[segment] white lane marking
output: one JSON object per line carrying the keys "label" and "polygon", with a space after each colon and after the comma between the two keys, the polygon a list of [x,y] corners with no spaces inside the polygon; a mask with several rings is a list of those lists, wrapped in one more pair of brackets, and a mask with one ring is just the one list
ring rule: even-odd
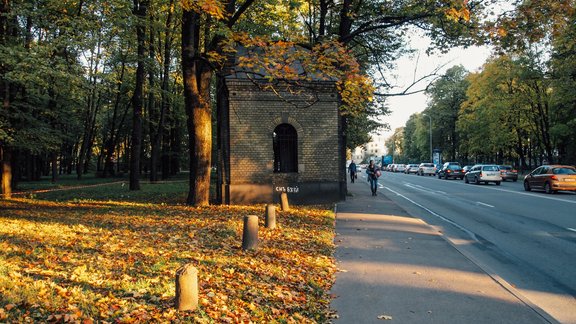
{"label": "white lane marking", "polygon": [[423,209],[428,212],[432,215],[452,225],[468,234],[472,239],[478,243],[480,243],[475,234],[462,226],[438,214],[426,207],[405,196],[400,193],[393,190],[388,187],[384,188],[398,196],[403,198],[413,204]]}
{"label": "white lane marking", "polygon": [[408,183],[403,184],[407,187],[417,190],[423,191],[426,192],[434,192],[430,190],[418,185],[416,185],[409,183]]}
{"label": "white lane marking", "polygon": [[576,232],[576,229],[572,228],[567,228],[567,230],[571,231]]}
{"label": "white lane marking", "polygon": [[496,207],[485,203],[480,202],[476,202],[477,205],[481,205],[492,208],[494,208]]}
{"label": "white lane marking", "polygon": [[430,189],[422,186],[420,185],[414,184],[407,182],[403,184],[405,185],[404,186],[414,189],[422,191],[429,193],[444,195],[446,195],[446,193],[445,191],[433,190]]}

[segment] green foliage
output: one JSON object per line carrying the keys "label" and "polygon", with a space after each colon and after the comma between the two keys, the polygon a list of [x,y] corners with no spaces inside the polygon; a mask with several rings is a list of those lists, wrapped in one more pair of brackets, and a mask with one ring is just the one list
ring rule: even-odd
{"label": "green foliage", "polygon": [[404,129],[405,128],[402,127],[395,129],[393,135],[386,140],[385,145],[388,153],[389,151],[393,157],[393,163],[406,163],[411,157],[406,156],[404,148],[405,146]]}
{"label": "green foliage", "polygon": [[468,81],[465,79],[468,72],[461,66],[454,66],[446,71],[446,73],[432,84],[427,91],[430,100],[425,113],[432,118],[433,138],[434,148],[442,149],[444,158],[455,161],[459,144],[459,137],[456,128],[456,124],[461,104],[467,99],[466,92],[469,85]]}
{"label": "green foliage", "polygon": [[574,0],[518,0],[514,1],[512,10],[506,11],[502,14],[491,24],[486,27],[491,33],[492,39],[497,46],[503,50],[510,53],[522,53],[532,48],[534,44],[545,45],[553,38],[562,33],[565,27],[570,24],[570,18],[575,12]]}
{"label": "green foliage", "polygon": [[430,161],[430,142],[429,133],[431,125],[430,125],[428,116],[420,113],[411,115],[404,128],[404,132],[403,136],[404,140],[404,151],[408,163],[417,163],[425,161]]}
{"label": "green foliage", "polygon": [[[434,147],[442,149],[445,158],[509,160],[521,159],[529,150],[535,155],[570,163],[576,161],[576,115],[574,2],[541,0],[508,2],[510,10],[487,23],[493,1],[468,0],[385,1],[377,0],[344,2],[291,0],[253,1],[241,15],[233,16],[240,7],[225,8],[220,1],[176,1],[162,0],[149,3],[147,19],[137,20],[132,13],[132,3],[120,0],[68,1],[35,1],[13,0],[3,16],[0,52],[0,86],[9,108],[0,110],[0,144],[22,154],[44,156],[57,152],[59,163],[74,164],[81,157],[91,166],[97,155],[102,161],[105,143],[112,143],[114,161],[126,161],[132,117],[124,115],[133,95],[137,57],[135,25],[143,23],[147,29],[145,68],[151,75],[144,89],[147,100],[144,109],[143,166],[150,161],[152,139],[158,131],[161,96],[168,98],[163,148],[166,154],[177,158],[186,143],[182,133],[184,122],[179,24],[184,4],[201,14],[198,57],[220,64],[227,52],[222,51],[237,34],[268,41],[257,46],[282,42],[300,45],[306,49],[323,48],[307,61],[334,71],[331,76],[342,80],[340,87],[343,100],[352,98],[346,111],[348,148],[368,142],[370,133],[383,128],[388,111],[384,97],[392,86],[391,75],[395,59],[411,51],[406,42],[415,31],[431,37],[431,52],[448,50],[455,45],[483,44],[489,35],[503,53],[515,53],[507,59],[494,58],[479,76],[464,77],[467,71],[455,66],[429,88],[431,99],[426,115],[414,115],[408,122],[398,146],[409,161],[429,159],[429,115],[432,119]],[[164,75],[164,45],[168,45],[168,72]],[[383,95],[370,102],[373,89]],[[549,48],[552,54],[549,62],[543,61]],[[170,10],[175,14],[170,24],[167,20]],[[166,89],[161,86],[164,76],[169,83]],[[352,93],[350,85],[357,86],[358,91]]]}
{"label": "green foliage", "polygon": [[555,138],[559,153],[559,160],[563,163],[567,163],[576,161],[576,123],[576,76],[574,72],[576,68],[576,26],[574,22],[576,21],[576,15],[572,15],[566,27],[560,31],[553,41],[553,50],[550,62],[552,73],[552,87],[553,91],[551,101],[552,118],[554,119],[554,124],[551,129],[551,133]]}

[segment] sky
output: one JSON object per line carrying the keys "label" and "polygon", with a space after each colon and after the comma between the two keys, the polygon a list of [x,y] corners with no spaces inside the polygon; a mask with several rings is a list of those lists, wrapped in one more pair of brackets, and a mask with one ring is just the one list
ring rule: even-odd
{"label": "sky", "polygon": [[[462,64],[469,72],[476,72],[480,70],[482,66],[490,55],[490,49],[487,47],[454,48],[445,54],[433,54],[429,56],[425,53],[426,44],[426,40],[418,40],[411,43],[413,47],[419,50],[419,57],[404,57],[398,60],[396,69],[398,90],[393,92],[397,92],[401,89],[411,84],[414,78],[416,68],[416,79],[430,73],[436,68],[440,66],[445,65],[438,73],[442,76],[448,68]],[[390,115],[383,119],[390,124],[391,131],[383,131],[379,134],[387,138],[391,136],[396,128],[404,126],[406,122],[412,114],[423,111],[426,107],[427,103],[427,97],[424,93],[412,94],[414,95],[387,97],[388,105],[391,111]],[[419,87],[419,89],[425,87],[425,83]]]}

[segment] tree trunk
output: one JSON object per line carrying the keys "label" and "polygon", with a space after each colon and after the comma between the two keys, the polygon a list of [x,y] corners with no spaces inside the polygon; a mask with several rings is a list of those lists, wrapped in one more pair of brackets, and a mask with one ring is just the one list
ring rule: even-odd
{"label": "tree trunk", "polygon": [[[158,180],[157,174],[158,170],[157,164],[160,159],[161,148],[163,136],[165,131],[164,127],[165,121],[165,116],[169,107],[168,96],[167,96],[169,84],[170,61],[171,59],[171,48],[172,40],[171,42],[172,15],[174,11],[174,5],[173,0],[170,0],[169,9],[165,24],[166,30],[164,42],[163,65],[163,69],[161,89],[161,99],[160,114],[156,131],[155,136],[151,138],[151,144],[152,148],[151,153],[151,168],[150,181],[154,182]],[[153,57],[153,50],[151,47],[151,57]]]}
{"label": "tree trunk", "polygon": [[134,93],[132,98],[133,116],[133,122],[130,161],[130,190],[140,190],[140,161],[142,142],[142,123],[143,101],[143,88],[145,76],[144,62],[145,58],[145,39],[146,35],[145,24],[145,20],[148,2],[144,1],[134,0],[134,4],[133,13],[137,16],[138,20],[136,29],[138,46],[137,45],[138,60]]}
{"label": "tree trunk", "polygon": [[230,194],[229,190],[230,176],[229,137],[229,113],[228,92],[225,83],[225,76],[222,75],[217,77],[217,118],[218,151],[217,188],[217,201],[221,204],[230,204]]}
{"label": "tree trunk", "polygon": [[[11,184],[12,179],[11,156],[11,149],[7,147],[3,140],[0,139],[0,192],[3,198],[11,198],[12,189]],[[7,42],[7,39],[10,34],[9,27],[9,23],[7,17],[10,10],[9,1],[7,0],[2,0],[0,3],[0,45],[4,46]],[[2,100],[2,108],[5,114],[10,107],[10,85],[3,77],[0,81],[0,97]],[[0,64],[0,72],[3,76],[5,72],[5,68],[4,64]]]}
{"label": "tree trunk", "polygon": [[[182,133],[182,123],[180,119],[175,119],[174,128],[173,128],[170,136],[169,151],[170,152],[169,159],[169,169],[170,175],[176,175],[180,171],[181,167],[180,162],[180,158],[182,154],[182,146],[181,146],[183,134]],[[175,116],[175,114],[172,115]]]}
{"label": "tree trunk", "polygon": [[122,87],[122,83],[124,82],[125,66],[125,61],[122,59],[119,81],[117,85],[116,94],[114,105],[113,116],[111,121],[110,132],[109,138],[104,141],[105,145],[103,150],[105,155],[104,158],[104,164],[103,177],[114,176],[114,166],[113,159],[116,147],[118,143],[117,129],[118,127],[118,132],[122,127],[129,108],[128,104],[117,127],[116,124],[116,120],[119,112],[119,108],[122,95],[121,93]]}
{"label": "tree trunk", "polygon": [[353,17],[350,15],[352,3],[352,0],[342,0],[342,8],[340,12],[340,19],[338,36],[340,41],[344,41],[346,37],[350,34],[353,22]]}
{"label": "tree trunk", "polygon": [[7,199],[11,198],[12,190],[12,182],[11,153],[11,149],[7,147],[0,145],[0,149],[1,175],[1,193],[3,194],[3,198]]}
{"label": "tree trunk", "polygon": [[320,0],[319,7],[320,5],[319,21],[318,40],[321,41],[324,37],[326,34],[326,20],[328,12],[328,6],[329,8],[328,0]]}
{"label": "tree trunk", "polygon": [[185,106],[187,117],[187,127],[189,135],[189,146],[190,168],[189,191],[187,203],[196,206],[204,206],[209,204],[211,153],[212,144],[210,90],[210,83],[212,76],[212,69],[200,56],[200,15],[192,11],[183,10],[182,27],[182,61],[184,88]]}
{"label": "tree trunk", "polygon": [[169,159],[167,158],[167,144],[166,135],[170,133],[165,125],[167,123],[165,116],[169,116],[170,112],[170,100],[168,95],[170,92],[170,68],[172,45],[172,28],[174,28],[172,21],[173,20],[174,6],[174,0],[170,0],[168,14],[165,25],[166,31],[164,39],[163,71],[162,75],[161,96],[161,117],[159,131],[157,141],[158,148],[161,149],[159,153],[161,156],[161,174],[163,180],[167,179],[169,174]]}
{"label": "tree trunk", "polygon": [[58,155],[57,152],[52,152],[50,153],[51,163],[51,174],[52,176],[51,181],[52,183],[56,183],[58,180],[58,158],[57,160]]}
{"label": "tree trunk", "polygon": [[[148,74],[148,87],[150,90],[148,93],[148,112],[149,110],[148,118],[150,146],[150,167],[149,182],[154,183],[158,181],[157,171],[159,155],[159,144],[157,141],[161,133],[162,125],[161,126],[162,121],[161,112],[159,112],[156,103],[156,98],[154,89],[156,85],[156,73],[155,69],[149,69]],[[148,48],[149,61],[154,62],[156,58],[155,37],[155,31],[153,27],[155,23],[152,13],[149,18],[149,31],[148,35],[149,39]]]}
{"label": "tree trunk", "polygon": [[101,43],[99,42],[97,46],[97,52],[95,58],[93,55],[90,59],[90,81],[91,89],[90,89],[87,101],[87,105],[84,122],[84,134],[82,138],[82,142],[78,154],[78,161],[76,168],[77,178],[81,179],[82,175],[86,172],[89,161],[91,155],[92,143],[94,137],[95,123],[98,108],[96,101],[96,87],[98,80],[97,73],[101,51]]}

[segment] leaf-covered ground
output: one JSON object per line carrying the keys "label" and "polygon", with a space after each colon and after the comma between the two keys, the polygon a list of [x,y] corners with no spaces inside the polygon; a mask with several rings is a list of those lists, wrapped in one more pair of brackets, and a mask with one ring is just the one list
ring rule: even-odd
{"label": "leaf-covered ground", "polygon": [[[174,194],[161,194],[144,188],[132,202],[126,199],[131,193],[117,185],[93,189],[75,189],[66,195],[40,197],[0,200],[0,322],[75,322],[84,323],[199,322],[281,322],[328,322],[329,291],[333,283],[335,267],[333,258],[334,216],[329,207],[304,208],[294,207],[288,212],[277,211],[277,229],[265,229],[263,217],[265,206],[217,206],[195,208],[176,203],[180,198]],[[190,262],[198,269],[199,307],[195,312],[179,312],[174,309],[175,273],[178,268]],[[260,215],[259,248],[255,251],[243,251],[241,247],[243,220],[244,215]],[[112,200],[92,199],[101,196],[118,197]]]}

